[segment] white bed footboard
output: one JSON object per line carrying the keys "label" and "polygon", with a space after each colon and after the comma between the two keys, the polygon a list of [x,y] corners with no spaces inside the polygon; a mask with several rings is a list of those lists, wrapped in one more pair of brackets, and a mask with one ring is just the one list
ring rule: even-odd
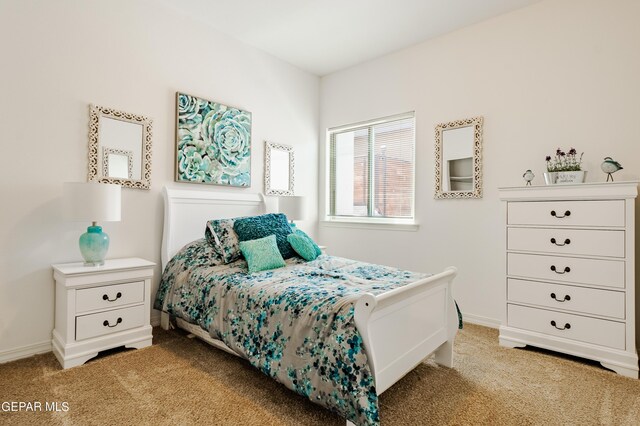
{"label": "white bed footboard", "polygon": [[355,308],[355,322],[361,334],[368,357],[370,366],[375,378],[377,393],[381,394],[435,351],[437,362],[451,368],[453,359],[453,341],[458,328],[458,318],[451,290],[453,280],[457,273],[457,269],[451,266],[443,272],[379,295],[365,294],[357,302]]}

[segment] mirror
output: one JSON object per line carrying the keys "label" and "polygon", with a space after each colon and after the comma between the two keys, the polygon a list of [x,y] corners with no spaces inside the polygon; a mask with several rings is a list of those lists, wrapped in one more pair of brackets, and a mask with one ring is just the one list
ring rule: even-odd
{"label": "mirror", "polygon": [[[133,179],[133,151],[120,150],[107,147],[103,147],[102,161],[103,163],[103,175],[112,178]],[[135,176],[139,176],[139,172]]]}
{"label": "mirror", "polygon": [[294,195],[294,152],[291,146],[279,144],[271,142],[265,142],[265,195]]}
{"label": "mirror", "polygon": [[152,122],[149,118],[98,106],[90,105],[89,140],[89,180],[105,183],[113,183],[132,188],[149,189],[151,169],[151,148]]}
{"label": "mirror", "polygon": [[439,124],[436,127],[436,173],[435,198],[482,198],[482,180],[481,151],[483,116]]}

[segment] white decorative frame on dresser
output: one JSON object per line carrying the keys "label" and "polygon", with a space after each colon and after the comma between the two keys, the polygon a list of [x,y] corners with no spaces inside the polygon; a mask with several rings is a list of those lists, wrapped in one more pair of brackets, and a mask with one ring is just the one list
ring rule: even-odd
{"label": "white decorative frame on dresser", "polygon": [[500,188],[500,199],[505,201],[507,254],[505,315],[500,331],[500,345],[510,347],[531,345],[598,361],[605,367],[625,376],[637,378],[639,373],[636,341],[637,337],[635,262],[635,200],[637,196],[637,182],[617,182],[525,187]]}
{"label": "white decorative frame on dresser", "polygon": [[[458,318],[452,294],[452,282],[458,271],[452,267],[440,273],[379,295],[365,294],[355,303],[355,321],[363,339],[371,369],[374,374],[378,395],[386,390],[431,354],[435,354],[435,361],[451,368],[453,361],[453,341],[458,329]],[[162,268],[187,243],[204,237],[206,220],[262,214],[265,210],[263,198],[258,194],[202,191],[164,188],[165,207],[162,252]],[[184,328],[211,344],[232,353],[223,342],[213,339],[196,325],[186,323],[178,319],[177,326]],[[166,330],[169,326],[168,314],[162,313],[161,325]]]}

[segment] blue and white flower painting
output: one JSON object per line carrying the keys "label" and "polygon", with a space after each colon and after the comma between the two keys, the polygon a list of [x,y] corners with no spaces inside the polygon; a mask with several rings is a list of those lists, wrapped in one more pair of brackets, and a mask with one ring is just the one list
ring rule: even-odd
{"label": "blue and white flower painting", "polygon": [[194,182],[243,187],[249,187],[251,183],[251,113],[182,93],[177,93],[177,150],[176,181],[181,182]]}

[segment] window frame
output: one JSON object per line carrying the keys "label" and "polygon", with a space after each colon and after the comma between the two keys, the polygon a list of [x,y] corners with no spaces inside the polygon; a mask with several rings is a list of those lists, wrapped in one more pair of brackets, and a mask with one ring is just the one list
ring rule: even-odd
{"label": "window frame", "polygon": [[[383,117],[351,124],[328,128],[326,132],[326,148],[325,193],[325,209],[324,220],[320,223],[325,226],[336,227],[350,227],[374,229],[394,229],[414,231],[419,227],[416,221],[415,203],[416,199],[416,123],[415,110],[409,112]],[[331,167],[333,160],[332,156],[333,134],[364,129],[369,129],[369,145],[367,153],[368,160],[371,164],[373,153],[372,146],[374,142],[372,128],[378,125],[404,119],[413,119],[413,142],[412,185],[411,216],[402,218],[369,216],[373,210],[374,198],[372,190],[375,184],[372,175],[376,173],[374,167],[369,167],[367,208],[368,216],[346,216],[332,215],[332,180]]]}

